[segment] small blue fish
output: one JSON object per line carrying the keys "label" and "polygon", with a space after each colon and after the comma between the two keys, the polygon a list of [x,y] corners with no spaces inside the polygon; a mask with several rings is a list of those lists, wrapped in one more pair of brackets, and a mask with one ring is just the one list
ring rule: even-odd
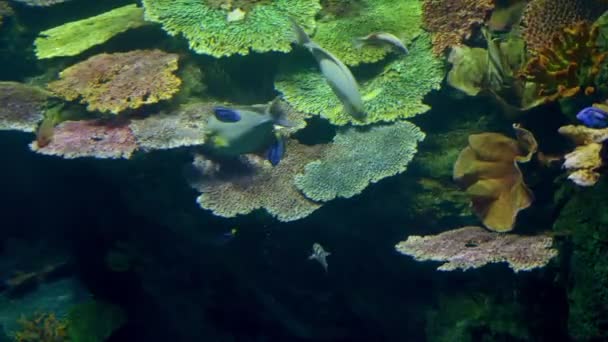
{"label": "small blue fish", "polygon": [[594,107],[586,107],[579,112],[575,117],[580,121],[586,126],[593,128],[604,128],[608,126],[608,113],[600,108]]}
{"label": "small blue fish", "polygon": [[224,107],[219,106],[214,108],[214,112],[215,116],[219,121],[224,122],[237,122],[241,120],[241,115],[236,111],[232,109],[225,107]]}
{"label": "small blue fish", "polygon": [[276,141],[271,145],[267,152],[267,160],[274,166],[278,165],[282,158],[283,158],[285,151],[285,143],[284,138],[281,137],[277,137]]}

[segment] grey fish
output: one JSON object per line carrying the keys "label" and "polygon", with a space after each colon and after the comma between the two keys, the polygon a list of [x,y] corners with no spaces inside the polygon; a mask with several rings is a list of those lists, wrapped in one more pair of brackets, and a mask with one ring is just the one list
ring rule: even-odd
{"label": "grey fish", "polygon": [[409,54],[409,50],[407,48],[399,38],[394,35],[390,33],[384,32],[375,32],[363,37],[355,38],[355,47],[360,48],[366,44],[377,44],[375,45],[387,44],[393,46],[406,55]]}
{"label": "grey fish", "polygon": [[249,153],[254,153],[270,149],[272,157],[270,161],[274,165],[278,164],[282,156],[284,145],[280,138],[276,134],[275,125],[288,127],[292,125],[285,120],[283,111],[279,108],[278,99],[269,104],[263,105],[255,105],[235,108],[221,107],[214,107],[214,116],[210,117],[206,129],[209,140],[208,144],[217,155],[236,156]]}
{"label": "grey fish", "polygon": [[364,120],[366,116],[362,99],[359,91],[357,82],[349,69],[336,57],[328,51],[324,49],[314,42],[310,38],[294,19],[290,17],[291,22],[297,38],[298,43],[310,51],[317,61],[322,72],[327,82],[344,106],[345,111],[357,120]]}
{"label": "grey fish", "polygon": [[326,258],[328,256],[332,254],[330,252],[326,252],[322,246],[318,243],[314,243],[312,247],[313,252],[312,253],[308,258],[310,260],[315,260],[319,262],[323,267],[326,272],[327,272],[328,268],[328,264]]}

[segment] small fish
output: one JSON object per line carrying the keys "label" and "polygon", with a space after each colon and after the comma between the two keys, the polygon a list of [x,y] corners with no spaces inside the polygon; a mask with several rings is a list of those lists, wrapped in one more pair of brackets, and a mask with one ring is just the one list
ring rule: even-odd
{"label": "small fish", "polygon": [[235,238],[238,233],[238,229],[239,228],[235,227],[229,230],[229,231],[222,234],[218,237],[213,240],[217,245],[223,245],[231,241]]}
{"label": "small fish", "polygon": [[286,127],[293,126],[285,118],[285,114],[279,106],[278,98],[269,104],[234,108],[219,106],[214,108],[214,115],[208,120],[206,132],[209,139],[209,145],[213,151],[219,155],[228,156],[238,156],[244,154],[260,152],[266,150],[266,154],[273,166],[277,166],[284,154],[285,148],[281,138],[277,137],[275,125]]}
{"label": "small fish", "polygon": [[322,246],[318,243],[314,243],[312,247],[313,252],[312,253],[308,258],[310,260],[315,260],[319,262],[323,267],[326,272],[327,272],[328,268],[328,264],[326,258],[328,256],[332,254],[330,252],[326,252]]}
{"label": "small fish", "polygon": [[575,117],[580,121],[586,126],[593,128],[604,128],[608,126],[608,113],[602,109],[595,107],[586,107],[579,112]]}
{"label": "small fish", "polygon": [[346,112],[357,120],[363,121],[367,115],[365,111],[361,95],[356,81],[350,70],[336,57],[328,51],[324,49],[314,42],[310,38],[294,19],[289,17],[296,35],[297,43],[308,49],[318,62],[321,71],[330,87],[342,103]]}
{"label": "small fish", "polygon": [[42,148],[50,144],[53,138],[54,134],[54,118],[47,116],[42,122],[38,128],[36,132],[36,143],[38,148]]}
{"label": "small fish", "polygon": [[385,44],[393,46],[406,55],[409,54],[409,50],[407,48],[399,38],[394,35],[390,33],[384,32],[375,32],[363,37],[355,38],[354,44],[356,48],[361,48],[363,45],[368,44],[380,45]]}

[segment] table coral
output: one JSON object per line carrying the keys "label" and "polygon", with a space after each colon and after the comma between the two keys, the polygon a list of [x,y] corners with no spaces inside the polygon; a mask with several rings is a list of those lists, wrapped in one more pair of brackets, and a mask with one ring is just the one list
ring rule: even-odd
{"label": "table coral", "polygon": [[17,2],[33,7],[46,7],[66,2],[72,0],[11,0]]}
{"label": "table coral", "polygon": [[227,19],[228,11],[217,9],[201,0],[144,0],[145,14],[147,20],[160,23],[167,32],[172,35],[182,34],[189,42],[190,47],[193,51],[217,57],[229,56],[235,54],[248,55],[251,51],[258,52],[278,51],[285,52],[290,51],[293,35],[288,16],[292,17],[307,29],[312,29],[315,25],[314,17],[320,9],[319,0],[275,0],[267,3],[263,2],[253,7],[242,20],[229,22]]}
{"label": "table coral", "polygon": [[449,47],[460,45],[465,40],[470,38],[474,29],[483,24],[494,7],[494,0],[424,0],[423,9],[424,25],[426,29],[433,33],[433,50],[435,54],[442,55]]}
{"label": "table coral", "polygon": [[596,92],[596,80],[602,69],[608,53],[601,51],[596,44],[599,32],[598,26],[593,26],[586,22],[581,21],[554,34],[551,41],[551,45],[540,48],[537,52],[537,56],[530,59],[523,68],[520,76],[527,81],[538,84],[538,95],[548,101],[552,101],[577,95],[583,90],[586,95],[590,95]]}
{"label": "table coral", "polygon": [[444,262],[437,270],[444,271],[450,271],[458,269],[466,270],[478,268],[490,263],[506,262],[514,272],[525,271],[543,267],[554,257],[558,254],[557,249],[552,248],[553,238],[547,235],[523,236],[512,234],[503,234],[487,231],[481,227],[469,226],[444,232],[437,235],[425,236],[409,236],[408,239],[397,244],[395,249],[400,253],[411,256],[418,261],[425,261],[430,260]]}
{"label": "table coral", "polygon": [[568,178],[576,184],[580,186],[591,186],[596,184],[600,177],[599,169],[603,166],[604,162],[602,155],[603,146],[608,139],[608,128],[598,129],[581,126],[568,125],[559,128],[559,133],[569,138],[575,143],[576,147],[573,151],[565,155],[565,160],[563,166],[570,173]]}
{"label": "table coral", "polygon": [[34,151],[42,154],[59,156],[68,159],[84,157],[90,157],[106,159],[130,158],[137,147],[136,141],[130,128],[124,123],[116,123],[103,122],[95,120],[90,120],[86,121],[66,121],[55,127],[52,141],[47,145],[43,147],[38,147],[35,141],[29,147]]}
{"label": "table coral", "polygon": [[600,1],[590,0],[531,0],[528,5],[525,11],[523,21],[523,35],[531,52],[535,52],[547,47],[551,43],[553,35],[563,30],[564,27],[570,26],[580,21],[592,22],[602,14],[608,7],[608,3]]}
{"label": "table coral", "polygon": [[353,43],[353,38],[366,36],[374,32],[389,32],[400,38],[406,46],[422,32],[421,24],[422,18],[421,4],[419,0],[365,0],[359,5],[361,9],[354,15],[339,16],[332,19],[320,21],[315,34],[312,38],[316,43],[328,50],[344,63],[348,65],[357,65],[361,63],[369,63],[378,61],[385,57],[390,51],[390,47],[364,46],[358,49]]}
{"label": "table coral", "polygon": [[517,163],[529,161],[537,149],[537,144],[530,132],[516,127],[517,141],[498,133],[486,133],[469,135],[469,145],[460,154],[454,166],[453,177],[457,184],[471,196],[473,210],[487,228],[499,232],[504,232],[512,230],[518,212],[530,206],[533,199],[533,195],[524,182],[522,174]]}
{"label": "table coral", "polygon": [[378,76],[361,84],[361,91],[365,109],[368,114],[365,121],[361,122],[354,119],[343,110],[343,106],[324,79],[321,73],[315,69],[301,70],[291,73],[283,73],[275,82],[275,88],[282,93],[285,100],[301,112],[320,115],[336,125],[344,125],[349,124],[362,125],[383,121],[389,122],[404,118],[409,118],[427,111],[430,107],[422,102],[424,96],[432,90],[439,88],[444,76],[443,63],[431,53],[430,37],[424,33],[415,41],[408,56],[389,63]]}
{"label": "table coral", "polygon": [[302,174],[295,177],[295,185],[309,198],[316,201],[329,201],[338,197],[349,198],[360,193],[370,184],[405,171],[417,150],[417,144],[424,139],[425,135],[419,128],[408,122],[404,121],[385,126],[372,127],[364,132],[354,128],[338,133],[331,144],[323,151],[323,155],[317,160],[306,165]]}
{"label": "table coral", "polygon": [[43,120],[45,111],[47,106],[47,101],[51,94],[40,88],[15,82],[0,82],[0,130],[18,130],[26,132],[35,132],[39,122]]}
{"label": "table coral", "polygon": [[295,175],[302,172],[306,164],[312,161],[318,156],[324,145],[307,146],[290,139],[286,146],[286,156],[277,166],[273,167],[266,161],[254,155],[247,155],[234,162],[216,162],[201,156],[196,157],[193,165],[197,174],[191,183],[193,187],[202,193],[196,200],[202,208],[212,210],[215,215],[226,217],[234,217],[240,214],[247,214],[257,209],[264,209],[279,220],[284,222],[297,220],[306,217],[322,206],[308,199],[301,194],[293,183]]}
{"label": "table coral", "polygon": [[138,108],[145,104],[150,104],[171,98],[179,89],[181,82],[173,73],[178,67],[178,55],[168,53],[158,50],[136,50],[132,52],[108,54],[99,54],[66,69],[60,73],[60,80],[52,82],[48,86],[51,91],[69,101],[80,99],[82,104],[86,102],[88,111],[99,111],[117,114],[129,108],[133,109]]}
{"label": "table coral", "polygon": [[68,23],[40,32],[39,36],[34,43],[36,47],[36,55],[38,59],[43,59],[64,56],[75,56],[92,47],[103,43],[115,36],[130,29],[140,27],[146,24],[143,18],[143,9],[139,8],[135,5],[127,5],[93,17]]}

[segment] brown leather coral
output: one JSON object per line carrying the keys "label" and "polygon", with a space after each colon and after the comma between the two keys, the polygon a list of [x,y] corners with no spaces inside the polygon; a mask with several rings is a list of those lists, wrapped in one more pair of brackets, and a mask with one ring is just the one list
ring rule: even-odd
{"label": "brown leather coral", "polygon": [[529,161],[537,149],[537,142],[529,131],[514,125],[517,140],[508,137],[497,133],[486,133],[469,135],[469,145],[460,154],[454,166],[453,177],[457,184],[470,195],[473,209],[476,214],[487,228],[494,231],[505,232],[513,229],[517,213],[521,210],[530,206],[533,200],[533,195],[524,182],[522,173],[516,163]]}
{"label": "brown leather coral", "polygon": [[70,101],[80,99],[82,103],[88,104],[87,109],[93,111],[109,112],[117,114],[129,108],[134,109],[146,104],[156,103],[162,100],[170,99],[179,89],[181,80],[172,73],[178,68],[178,56],[158,50],[137,50],[124,53],[99,54],[66,69],[60,73],[60,80],[51,83],[47,86],[52,92]]}
{"label": "brown leather coral", "polygon": [[425,0],[423,4],[423,17],[425,28],[433,33],[433,50],[435,54],[440,55],[447,49],[452,46],[460,45],[464,40],[469,39],[473,30],[484,22],[494,7],[494,0]]}

